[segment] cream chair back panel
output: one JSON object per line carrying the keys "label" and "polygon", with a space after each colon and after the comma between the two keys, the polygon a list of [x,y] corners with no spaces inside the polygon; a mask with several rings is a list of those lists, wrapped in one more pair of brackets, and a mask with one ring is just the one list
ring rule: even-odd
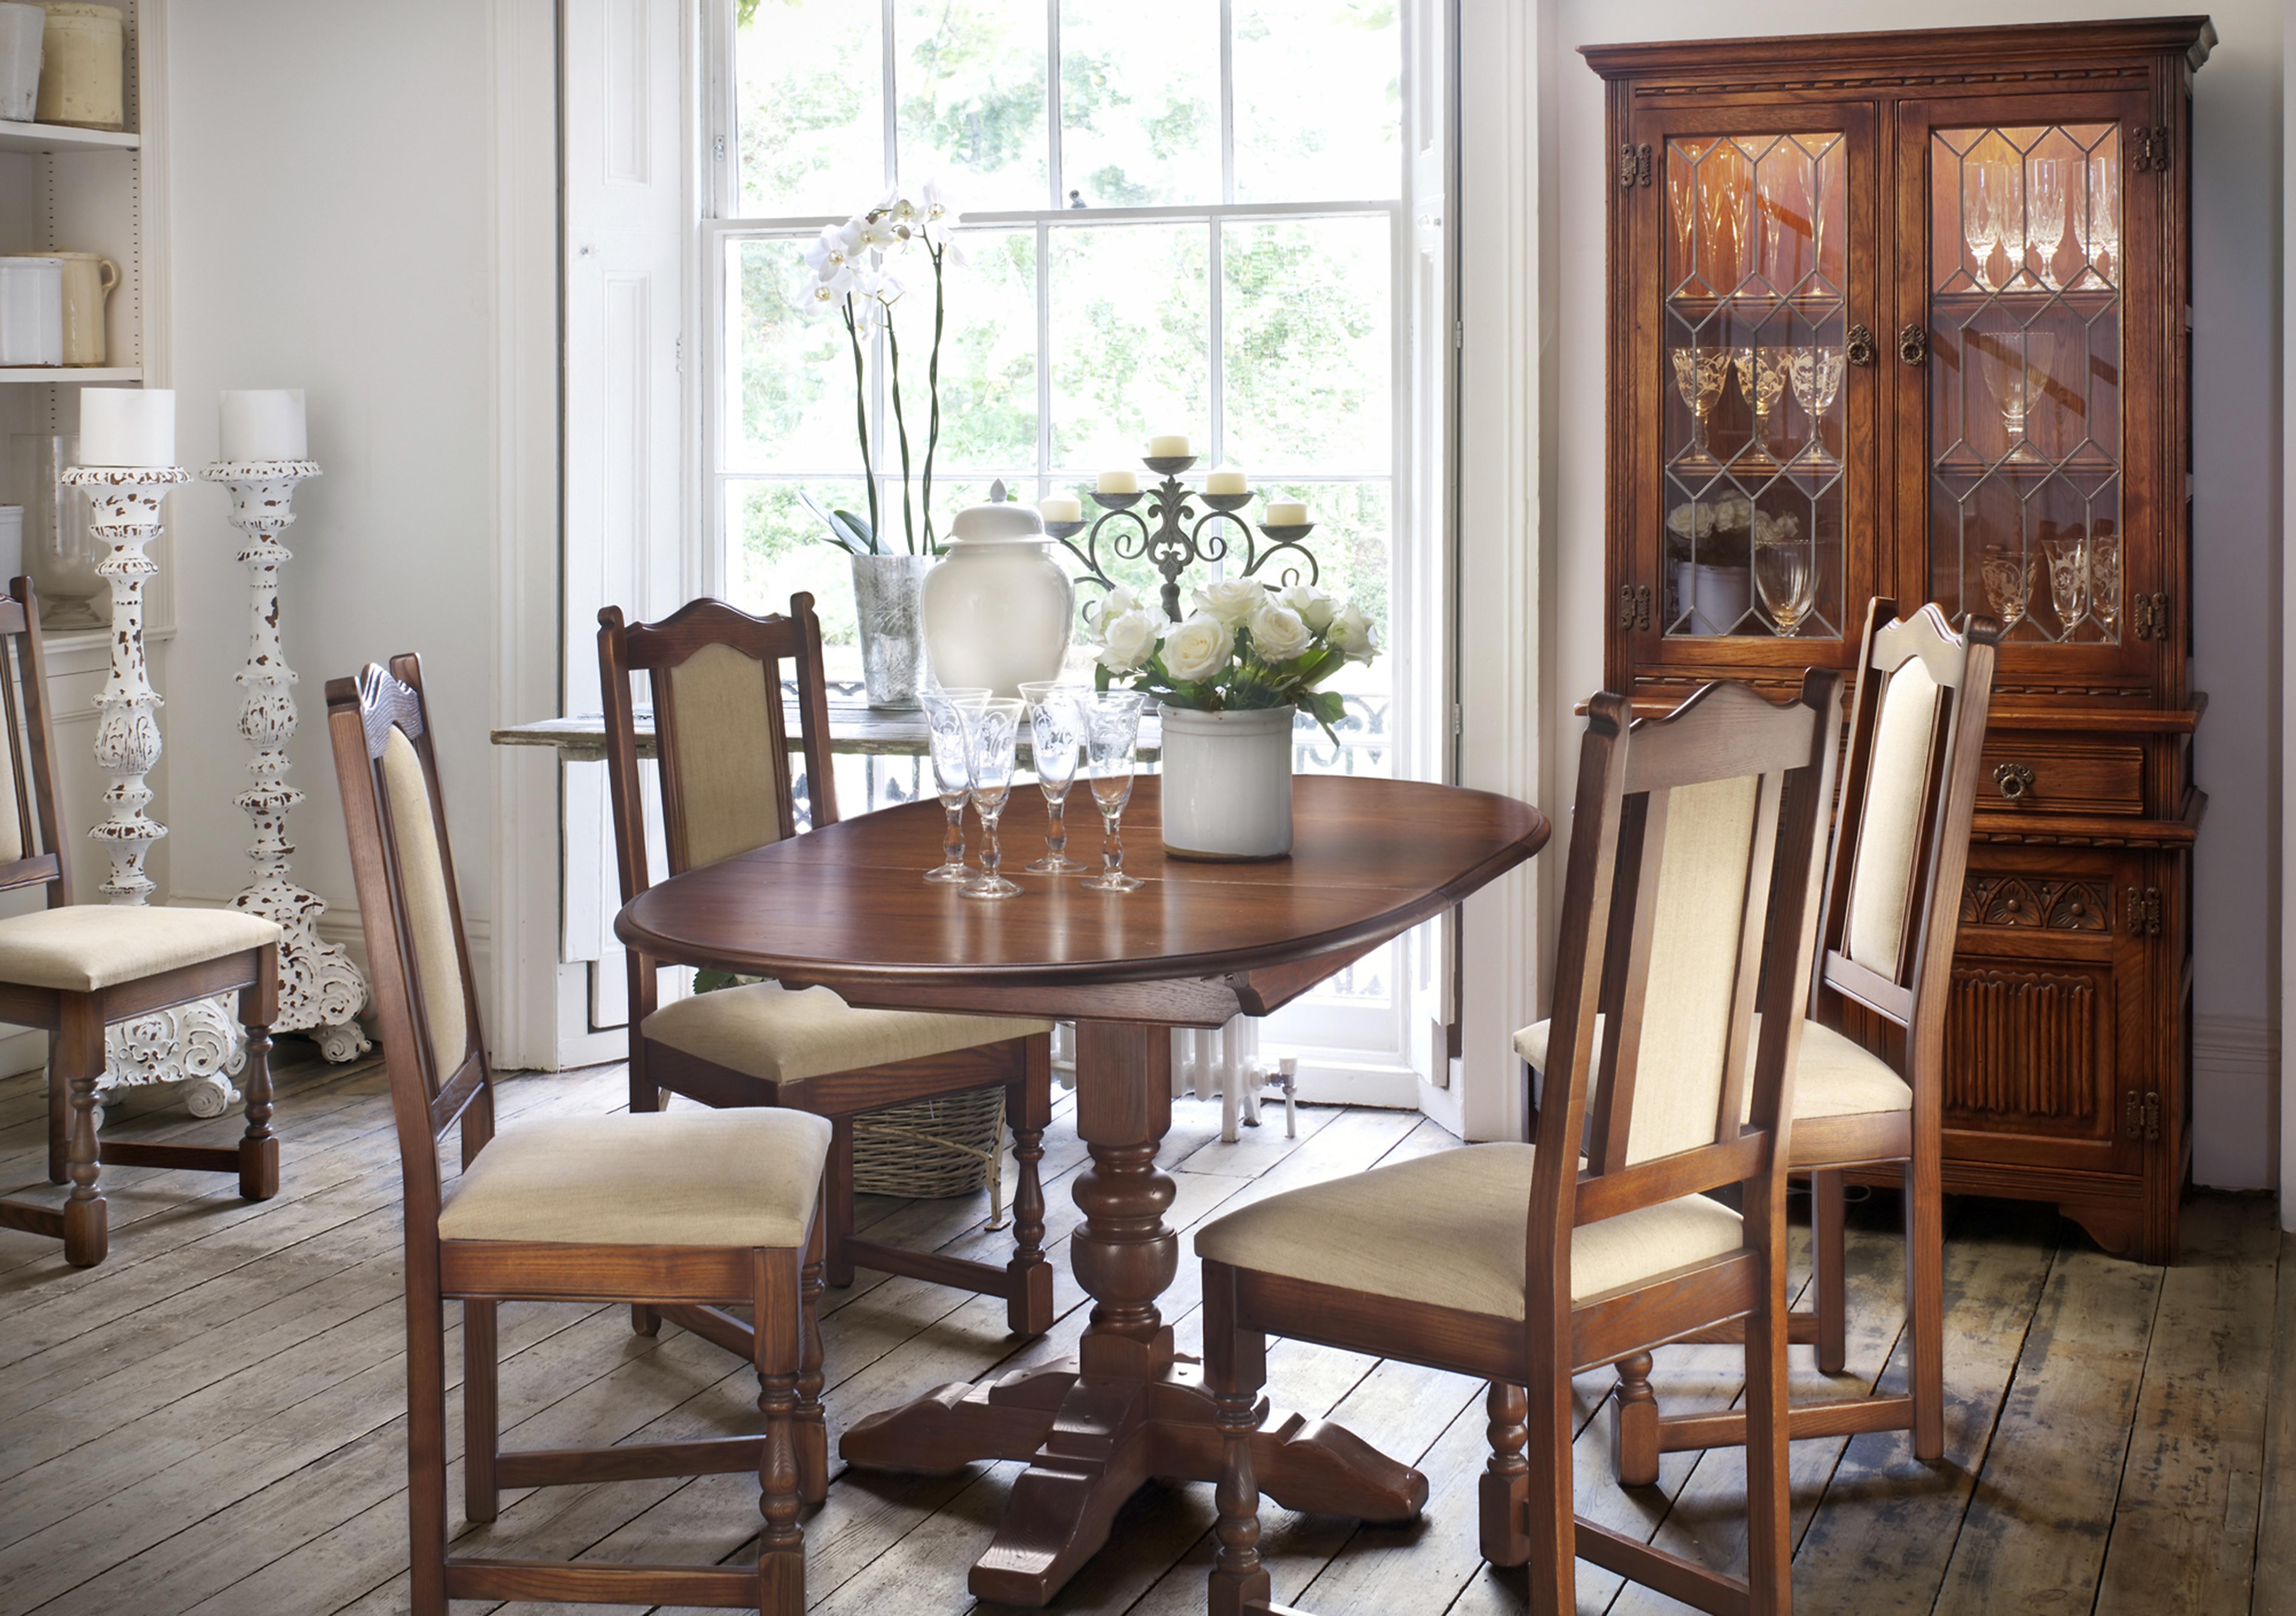
{"label": "cream chair back panel", "polygon": [[1626,1160],[1628,1165],[1716,1143],[1731,1015],[1736,990],[1761,777],[1750,775],[1675,788],[1668,800],[1634,1087]]}
{"label": "cream chair back panel", "polygon": [[1855,963],[1895,982],[1901,977],[1901,950],[1923,828],[1921,823],[1939,714],[1940,688],[1920,658],[1915,656],[1891,675],[1882,694],[1850,887],[1845,926],[1848,956]]}
{"label": "cream chair back panel", "polygon": [[668,756],[674,759],[687,867],[699,867],[779,841],[779,780],[771,750],[770,704],[780,699],[767,677],[767,665],[725,644],[706,645],[683,662],[654,677],[670,683],[671,744]]}
{"label": "cream chair back panel", "polygon": [[405,733],[393,725],[385,742],[381,766],[391,814],[391,833],[400,869],[422,1014],[428,1026],[436,1081],[442,1082],[460,1068],[468,1046],[469,1032],[460,956],[431,800],[419,756]]}

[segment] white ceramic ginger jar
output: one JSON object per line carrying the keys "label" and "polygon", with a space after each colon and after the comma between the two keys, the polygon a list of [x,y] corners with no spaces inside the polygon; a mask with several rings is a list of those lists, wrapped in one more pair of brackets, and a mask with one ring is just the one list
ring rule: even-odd
{"label": "white ceramic ginger jar", "polygon": [[922,597],[923,638],[931,675],[944,687],[990,687],[998,696],[1017,698],[1021,682],[1056,679],[1070,643],[1074,605],[1073,586],[1066,571],[1053,559],[1038,512],[1027,505],[1008,503],[970,506],[957,513],[940,559],[924,578]]}

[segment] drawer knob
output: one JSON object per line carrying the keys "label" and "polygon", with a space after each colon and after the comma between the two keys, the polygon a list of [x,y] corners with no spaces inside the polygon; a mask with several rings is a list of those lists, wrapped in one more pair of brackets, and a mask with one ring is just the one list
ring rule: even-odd
{"label": "drawer knob", "polygon": [[2032,793],[2036,781],[2034,771],[2027,765],[2015,762],[2004,762],[1996,767],[1993,778],[2002,798],[2013,801],[2021,800]]}

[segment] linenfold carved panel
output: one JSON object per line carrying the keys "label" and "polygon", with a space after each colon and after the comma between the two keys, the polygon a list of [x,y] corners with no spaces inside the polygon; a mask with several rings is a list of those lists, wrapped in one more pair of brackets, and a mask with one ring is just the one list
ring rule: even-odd
{"label": "linenfold carved panel", "polygon": [[2096,1112],[2097,988],[2089,977],[1988,969],[1956,969],[1954,973],[1948,1013],[1945,1107],[1956,1111],[2074,1121],[2091,1119]]}
{"label": "linenfold carved panel", "polygon": [[2066,879],[1972,874],[1966,877],[1960,908],[1960,924],[2009,929],[2035,929],[2104,933],[2111,931],[2112,903],[2104,883]]}

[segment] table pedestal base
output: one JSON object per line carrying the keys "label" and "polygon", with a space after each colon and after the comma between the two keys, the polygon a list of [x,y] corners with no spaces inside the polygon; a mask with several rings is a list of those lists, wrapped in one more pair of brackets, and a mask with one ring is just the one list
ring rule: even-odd
{"label": "table pedestal base", "polygon": [[[863,1469],[941,1474],[978,1460],[1027,1461],[1030,1468],[1014,1483],[996,1538],[972,1571],[968,1585],[976,1597],[1040,1607],[1105,1543],[1117,1510],[1148,1480],[1217,1481],[1222,1464],[1213,1402],[1193,1365],[1173,1363],[1156,1379],[1086,1372],[1071,1359],[1013,1374],[989,1384],[947,1384],[899,1408],[866,1416],[845,1433],[840,1456]],[[1264,1412],[1254,1442],[1254,1465],[1262,1492],[1289,1509],[1392,1523],[1416,1518],[1429,1489],[1423,1474],[1381,1454],[1341,1425]]]}

